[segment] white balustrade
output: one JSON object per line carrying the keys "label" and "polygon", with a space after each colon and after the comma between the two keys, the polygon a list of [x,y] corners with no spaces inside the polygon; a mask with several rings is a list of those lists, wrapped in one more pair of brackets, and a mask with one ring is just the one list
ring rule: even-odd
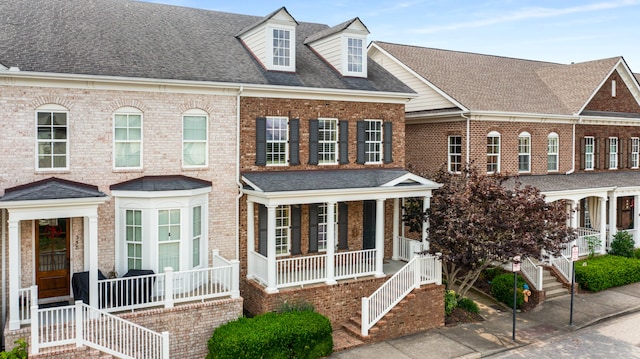
{"label": "white balustrade", "polygon": [[268,259],[262,255],[257,252],[252,251],[248,253],[249,258],[249,262],[248,275],[256,279],[260,282],[265,285],[268,283],[267,277],[268,267]]}
{"label": "white balustrade", "polygon": [[422,252],[428,248],[428,244],[423,244],[423,242],[407,238],[401,236],[398,237],[399,245],[399,257],[401,260],[408,261],[418,254]]}
{"label": "white balustrade", "polygon": [[29,324],[31,320],[31,305],[33,300],[37,301],[38,295],[36,284],[28,288],[20,288],[18,291],[19,318],[20,324]]}
{"label": "white balustrade", "polygon": [[315,255],[313,256],[308,256],[280,259],[276,260],[277,276],[277,286],[301,285],[322,282],[326,279],[326,255]]}
{"label": "white balustrade", "polygon": [[374,249],[344,252],[335,253],[335,279],[356,278],[362,276],[374,275],[375,271],[375,260],[376,250]]}
{"label": "white balustrade", "polygon": [[540,266],[535,264],[528,256],[521,262],[521,272],[529,281],[535,289],[539,290],[543,290],[543,273],[544,269]]}
{"label": "white balustrade", "polygon": [[549,260],[550,264],[557,269],[560,273],[566,280],[571,281],[572,269],[572,263],[569,259],[562,255],[556,257],[551,257]]}

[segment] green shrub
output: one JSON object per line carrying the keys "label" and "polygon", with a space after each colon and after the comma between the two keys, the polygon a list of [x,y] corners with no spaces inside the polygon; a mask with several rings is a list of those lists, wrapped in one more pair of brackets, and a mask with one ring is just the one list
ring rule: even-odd
{"label": "green shrub", "polygon": [[489,281],[490,282],[498,275],[500,275],[506,273],[505,269],[499,266],[498,267],[494,267],[485,269],[482,274],[485,280]]}
{"label": "green shrub", "polygon": [[0,359],[27,359],[27,344],[25,339],[21,338],[14,342],[17,346],[10,351],[6,351],[0,352]]}
{"label": "green shrub", "polygon": [[[514,273],[506,273],[504,274],[498,275],[492,280],[491,287],[492,295],[499,301],[506,304],[510,307],[513,307]],[[522,292],[525,281],[520,275],[517,275],[517,287],[518,289],[516,295],[516,307],[520,308],[524,302],[524,296]]]}
{"label": "green shrub", "polygon": [[640,248],[636,248],[634,251],[634,256],[636,259],[640,259]]}
{"label": "green shrub", "polygon": [[479,313],[479,308],[477,304],[472,300],[466,297],[460,297],[462,298],[458,298],[457,305],[457,307],[464,309],[469,312],[474,313]]}
{"label": "green shrub", "polygon": [[609,254],[619,256],[631,258],[635,257],[634,256],[634,241],[632,237],[628,232],[624,231],[619,231],[614,235],[610,247]]}
{"label": "green shrub", "polygon": [[633,258],[629,258],[612,255],[604,255],[592,259],[577,261],[575,264],[575,277],[581,288],[594,292],[603,290],[609,288],[637,282],[640,282],[640,260]]}
{"label": "green shrub", "polygon": [[457,305],[456,293],[452,290],[446,290],[444,299],[445,303],[445,315],[448,316],[451,314]]}
{"label": "green shrub", "polygon": [[292,311],[284,313],[267,313],[251,318],[242,318],[219,327],[214,332],[208,342],[209,352],[206,359],[223,358],[318,358],[327,356],[332,352],[333,344],[331,323],[327,318],[316,312],[305,310],[303,311]]}

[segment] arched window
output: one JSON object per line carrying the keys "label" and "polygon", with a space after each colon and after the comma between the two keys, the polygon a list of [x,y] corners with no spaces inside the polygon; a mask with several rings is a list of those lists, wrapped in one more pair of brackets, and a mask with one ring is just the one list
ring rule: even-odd
{"label": "arched window", "polygon": [[554,172],[559,170],[559,137],[557,133],[553,132],[548,135],[547,154],[548,159],[547,166],[547,170],[550,172]]}
{"label": "arched window", "polygon": [[518,172],[531,172],[531,135],[527,132],[523,132],[519,134],[518,141]]}
{"label": "arched window", "polygon": [[487,173],[495,173],[500,172],[500,133],[493,131],[487,135]]}

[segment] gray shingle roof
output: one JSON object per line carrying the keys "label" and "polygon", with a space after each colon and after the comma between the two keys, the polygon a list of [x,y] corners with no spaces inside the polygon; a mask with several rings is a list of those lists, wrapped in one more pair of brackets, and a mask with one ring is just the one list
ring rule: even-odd
{"label": "gray shingle roof", "polygon": [[367,188],[374,188],[390,182],[410,172],[399,169],[352,169],[350,170],[324,170],[302,171],[281,171],[247,172],[242,174],[243,177],[264,192],[275,192],[296,191],[319,190]]}
{"label": "gray shingle roof", "polygon": [[520,176],[519,179],[523,185],[531,185],[537,188],[542,192],[567,191],[593,188],[622,187],[640,187],[640,172],[634,171],[613,171],[611,172],[600,172],[578,173],[567,175],[557,174],[559,175],[542,175]]}
{"label": "gray shingle roof", "polygon": [[169,175],[165,176],[146,176],[112,185],[110,186],[110,190],[131,191],[163,191],[190,190],[211,187],[212,183],[208,181],[180,175]]}
{"label": "gray shingle roof", "polygon": [[42,180],[6,189],[4,196],[0,197],[0,202],[39,200],[44,200],[82,198],[89,198],[106,197],[106,194],[98,190],[97,186],[51,177]]}
{"label": "gray shingle roof", "polygon": [[380,47],[470,110],[546,114],[574,115],[578,112],[622,57],[616,57],[568,65],[546,62],[470,53],[380,42],[374,42]]}
{"label": "gray shingle roof", "polygon": [[328,28],[327,24],[301,23],[297,27],[296,68],[296,74],[268,72],[258,63],[235,35],[244,28],[260,21],[264,18],[252,16],[126,0],[34,0],[30,1],[0,1],[0,62],[7,67],[16,66],[22,71],[161,79],[185,80],[345,89],[411,93],[412,91],[389,73],[369,60],[369,79],[345,79],[302,43],[303,39]]}
{"label": "gray shingle roof", "polygon": [[350,25],[356,21],[363,22],[357,17],[352,19],[351,19],[332,27],[313,34],[304,40],[304,44],[308,44],[315,41],[331,35],[335,34],[348,28]]}

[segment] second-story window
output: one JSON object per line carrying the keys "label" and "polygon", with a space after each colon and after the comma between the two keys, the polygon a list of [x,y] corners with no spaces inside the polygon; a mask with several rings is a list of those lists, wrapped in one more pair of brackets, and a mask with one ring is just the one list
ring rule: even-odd
{"label": "second-story window", "polygon": [[142,115],[139,110],[131,108],[132,109],[120,109],[114,115],[114,168],[142,168]]}
{"label": "second-story window", "polygon": [[518,140],[518,172],[530,172],[531,168],[531,137],[529,133],[524,132],[519,135]]}
{"label": "second-story window", "polygon": [[318,164],[337,164],[338,136],[338,120],[330,118],[322,118],[318,120],[318,147],[319,153]]}
{"label": "second-story window", "polygon": [[191,110],[183,115],[183,167],[203,167],[207,165],[207,157],[208,152],[207,148],[208,136],[208,116],[204,111],[196,110]]}
{"label": "second-story window", "polygon": [[462,136],[448,136],[448,167],[450,172],[455,173],[460,173],[462,169]]}
{"label": "second-story window", "polygon": [[616,137],[610,137],[608,140],[609,144],[608,145],[608,149],[609,153],[608,158],[608,168],[611,169],[617,169],[618,167],[618,138]]}
{"label": "second-story window", "polygon": [[37,111],[37,170],[53,170],[68,169],[68,123],[66,110],[62,111],[56,109],[52,111],[44,109]]}
{"label": "second-story window", "polygon": [[365,120],[366,127],[365,128],[365,163],[380,163],[382,159],[382,121],[378,120]]}
{"label": "second-story window", "polygon": [[266,122],[266,159],[267,165],[286,165],[288,157],[288,118],[284,117],[267,117]]}
{"label": "second-story window", "polygon": [[584,170],[593,170],[595,166],[595,138],[591,136],[584,137]]}
{"label": "second-story window", "polygon": [[632,137],[630,141],[630,164],[629,164],[631,168],[638,168],[640,165],[640,138],[636,137]]}
{"label": "second-story window", "polygon": [[274,66],[281,67],[289,67],[291,62],[291,31],[284,29],[273,29],[273,55],[272,62]]}
{"label": "second-story window", "polygon": [[547,156],[548,160],[547,161],[547,170],[550,172],[558,171],[559,164],[558,163],[559,153],[558,155],[559,147],[559,139],[557,133],[551,133],[548,135]]}
{"label": "second-story window", "polygon": [[500,134],[494,131],[487,134],[487,173],[495,173],[500,172]]}

